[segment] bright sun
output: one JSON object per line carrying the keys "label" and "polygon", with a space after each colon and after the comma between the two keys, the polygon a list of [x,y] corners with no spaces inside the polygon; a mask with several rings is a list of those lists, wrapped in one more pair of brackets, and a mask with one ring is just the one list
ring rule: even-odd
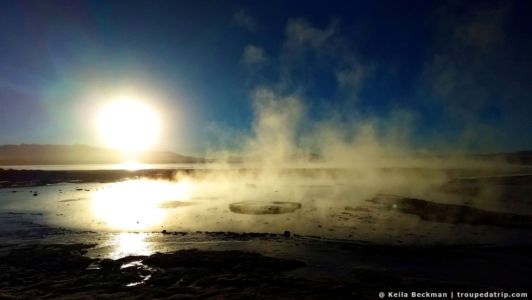
{"label": "bright sun", "polygon": [[145,104],[133,98],[124,97],[113,102],[102,108],[98,115],[97,123],[99,131],[104,141],[109,147],[130,153],[134,153],[147,150],[154,146],[159,137],[160,129],[160,121],[159,117],[153,109]]}

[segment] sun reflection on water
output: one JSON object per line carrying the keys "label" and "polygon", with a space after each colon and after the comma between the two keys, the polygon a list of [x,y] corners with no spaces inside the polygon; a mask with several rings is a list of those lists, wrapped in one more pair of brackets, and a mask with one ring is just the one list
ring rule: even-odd
{"label": "sun reflection on water", "polygon": [[134,160],[129,160],[122,163],[116,165],[117,170],[118,169],[122,169],[130,171],[134,171],[146,169],[150,167],[150,165],[138,162]]}
{"label": "sun reflection on water", "polygon": [[106,186],[93,194],[92,201],[92,212],[95,218],[110,230],[130,231],[157,230],[163,225],[166,217],[166,211],[161,204],[170,201],[185,201],[191,198],[191,188],[187,183],[183,182],[172,183],[168,181],[156,180],[139,179],[137,180],[130,180]]}
{"label": "sun reflection on water", "polygon": [[146,255],[151,255],[153,251],[151,243],[147,241],[148,234],[144,233],[120,233],[110,242],[115,248],[110,252],[110,256],[112,259],[116,259],[127,256]]}

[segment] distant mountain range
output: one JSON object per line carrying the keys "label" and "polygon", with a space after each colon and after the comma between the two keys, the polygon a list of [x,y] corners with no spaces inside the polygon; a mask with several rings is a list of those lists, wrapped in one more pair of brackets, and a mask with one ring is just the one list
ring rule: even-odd
{"label": "distant mountain range", "polygon": [[[22,144],[18,145],[0,145],[0,165],[42,165],[85,164],[112,164],[124,162],[124,156],[120,151],[108,149],[93,147],[85,145],[54,145],[32,144]],[[462,155],[463,158],[481,161],[504,162],[515,164],[532,165],[532,151],[519,151],[521,152],[481,154],[470,154]],[[170,152],[149,151],[137,156],[135,160],[144,163],[203,163],[208,161],[204,158],[192,157]],[[422,154],[413,154],[412,158],[427,159],[445,159],[454,156],[446,155]],[[321,157],[317,154],[309,154],[307,158],[310,161],[319,161]],[[228,160],[231,162],[241,162],[244,157],[233,157]],[[248,157],[249,162],[253,160]]]}
{"label": "distant mountain range", "polygon": [[[67,164],[105,164],[120,163],[124,162],[124,156],[120,151],[108,149],[92,147],[84,145],[53,145],[31,144],[23,144],[19,145],[4,145],[0,146],[0,165],[44,165]],[[141,154],[136,157],[136,161],[144,163],[200,163],[205,162],[205,159],[177,154],[172,152],[165,152],[149,151]]]}
{"label": "distant mountain range", "polygon": [[422,158],[443,159],[453,157],[485,162],[494,162],[514,164],[527,165],[532,165],[532,151],[519,151],[517,152],[511,152],[489,153],[473,153],[457,155],[458,154],[450,155],[441,155],[420,154],[414,155],[414,157],[424,159]]}

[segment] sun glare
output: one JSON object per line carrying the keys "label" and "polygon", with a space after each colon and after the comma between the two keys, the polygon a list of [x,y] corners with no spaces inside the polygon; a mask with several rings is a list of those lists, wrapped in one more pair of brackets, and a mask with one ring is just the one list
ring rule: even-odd
{"label": "sun glare", "polygon": [[112,259],[118,259],[130,255],[148,255],[152,254],[152,250],[150,246],[150,243],[146,241],[148,237],[146,233],[137,233],[121,232],[116,235],[114,239],[110,241],[110,246],[114,248],[110,255]]}
{"label": "sun glare", "polygon": [[132,98],[125,97],[107,105],[99,112],[97,122],[99,131],[106,145],[114,149],[118,149],[127,153],[135,153],[147,150],[154,146],[158,139],[160,132],[160,119],[153,109],[147,105]]}
{"label": "sun glare", "polygon": [[155,229],[164,224],[166,214],[166,210],[160,205],[174,201],[187,201],[191,198],[192,188],[188,182],[182,181],[175,183],[165,181],[145,180],[130,180],[110,185],[95,192],[92,197],[92,211],[93,215],[99,222],[103,222],[106,228],[112,230],[142,230]]}
{"label": "sun glare", "polygon": [[129,160],[122,163],[115,165],[116,168],[125,170],[132,171],[147,169],[151,166],[148,164],[141,163],[134,160]]}

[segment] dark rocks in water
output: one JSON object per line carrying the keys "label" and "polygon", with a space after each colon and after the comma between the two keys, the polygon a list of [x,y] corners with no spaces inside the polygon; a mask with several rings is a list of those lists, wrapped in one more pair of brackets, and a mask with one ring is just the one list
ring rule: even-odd
{"label": "dark rocks in water", "polygon": [[[215,251],[183,250],[165,254],[157,253],[150,256],[129,256],[116,260],[107,259],[99,260],[86,258],[82,254],[90,245],[37,245],[28,246],[0,245],[0,298],[31,299],[244,299],[375,299],[379,291],[394,290],[427,290],[431,291],[486,290],[486,285],[456,283],[454,271],[451,281],[427,279],[372,267],[359,267],[359,262],[344,261],[346,270],[352,270],[348,275],[317,277],[309,273],[305,263],[297,260],[277,258],[241,251]],[[512,290],[525,290],[529,285],[530,269],[526,267],[530,259],[525,259],[524,268],[508,268],[530,256],[530,247],[483,248],[453,247],[416,247],[349,244],[341,243],[341,251],[353,251],[380,260],[389,258],[402,264],[406,261],[418,268],[435,272],[434,268],[454,262],[461,265],[474,259],[484,266],[484,259],[498,257],[503,253],[514,259],[505,264],[494,265],[486,274],[490,276],[499,274],[498,270],[507,272],[512,280],[502,281],[496,276],[497,288]],[[479,275],[478,269],[473,268],[468,276],[476,279]]]}
{"label": "dark rocks in water", "polygon": [[169,233],[165,230],[161,230],[163,231],[160,233],[164,234],[168,234]]}
{"label": "dark rocks in water", "polygon": [[374,201],[383,203],[388,206],[403,213],[416,215],[423,220],[437,222],[455,224],[486,225],[517,228],[532,228],[532,216],[501,212],[495,212],[472,207],[463,205],[439,203],[419,199],[394,196],[382,196],[375,197]]}
{"label": "dark rocks in water", "polygon": [[[531,206],[532,202],[532,174],[522,174],[524,175],[482,176],[463,178],[455,178],[450,180],[436,189],[436,191],[450,194],[454,197],[459,197],[465,200],[470,200],[479,197],[485,198],[485,194],[496,198],[501,208],[506,210],[515,211],[518,207],[521,213],[532,214]],[[489,192],[496,191],[496,193]],[[463,203],[467,205],[467,202]]]}
{"label": "dark rocks in water", "polygon": [[9,259],[7,263],[12,266],[17,267],[27,268],[57,272],[73,271],[78,270],[83,270],[89,266],[94,260],[83,256],[87,248],[93,247],[95,245],[75,244],[71,245],[30,245],[11,250],[7,255]]}
{"label": "dark rocks in water", "polygon": [[189,268],[204,268],[211,269],[214,273],[218,270],[225,272],[231,271],[236,272],[245,272],[251,270],[258,272],[275,272],[291,270],[305,266],[306,264],[300,261],[262,256],[262,254],[239,251],[200,251],[195,248],[190,250],[182,250],[172,253],[156,253],[146,258],[142,261],[145,265],[161,268],[176,268],[180,267]]}
{"label": "dark rocks in water", "polygon": [[115,271],[119,269],[120,269],[121,264],[116,262],[115,260],[109,259],[104,259],[99,262],[99,265],[102,271],[107,272]]}
{"label": "dark rocks in water", "polygon": [[531,192],[532,178],[531,174],[524,174],[522,175],[495,176],[485,177],[455,178],[450,180],[439,187],[438,189],[443,192],[467,196],[476,196],[487,186],[496,187],[502,196],[506,197],[511,195],[515,196],[515,192],[519,191],[527,193],[519,196],[531,199],[530,190]]}
{"label": "dark rocks in water", "polygon": [[228,206],[231,212],[243,214],[278,214],[291,213],[301,208],[301,203],[295,202],[271,201],[242,201],[244,202],[233,203]]}
{"label": "dark rocks in water", "polygon": [[33,196],[38,196],[38,192],[33,192]]}
{"label": "dark rocks in water", "polygon": [[290,231],[284,231],[283,234],[283,236],[288,238],[288,237],[292,236],[291,235]]}

